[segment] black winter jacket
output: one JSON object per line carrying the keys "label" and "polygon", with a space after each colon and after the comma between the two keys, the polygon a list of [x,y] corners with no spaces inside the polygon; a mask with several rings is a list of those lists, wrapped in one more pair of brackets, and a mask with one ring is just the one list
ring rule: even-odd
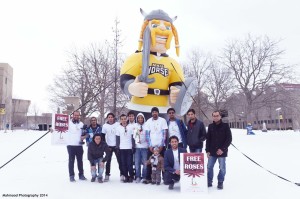
{"label": "black winter jacket", "polygon": [[197,120],[193,123],[190,122],[192,121],[189,121],[187,127],[188,127],[187,138],[187,144],[189,147],[196,148],[203,148],[203,141],[205,141],[206,137],[206,130],[204,124],[200,120],[196,119]]}
{"label": "black winter jacket", "polygon": [[[98,158],[103,158],[103,159],[102,161],[102,162],[106,162],[109,156],[109,152],[110,154],[111,152],[106,142],[103,141],[102,140],[98,146],[93,140],[90,144],[89,142],[88,151],[88,159],[91,163],[94,160],[98,159]],[[104,158],[103,157],[103,156],[105,152],[105,156]]]}
{"label": "black winter jacket", "polygon": [[[228,149],[232,141],[232,136],[230,128],[228,124],[221,121],[219,124],[213,123],[208,126],[208,130],[206,144],[206,152],[209,152],[211,156],[226,157],[227,157]],[[219,156],[216,153],[218,149],[221,149],[223,152],[223,154]]]}

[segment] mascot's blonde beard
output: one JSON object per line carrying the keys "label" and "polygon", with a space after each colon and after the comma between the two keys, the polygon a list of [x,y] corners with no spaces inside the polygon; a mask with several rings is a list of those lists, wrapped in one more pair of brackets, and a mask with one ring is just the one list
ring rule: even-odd
{"label": "mascot's blonde beard", "polygon": [[166,41],[165,45],[166,49],[169,49],[170,48],[170,44],[173,36],[173,34],[171,30],[164,30],[164,31],[158,28],[154,28],[150,30],[151,32],[151,46],[154,47],[156,46],[156,36],[164,36],[166,37]]}

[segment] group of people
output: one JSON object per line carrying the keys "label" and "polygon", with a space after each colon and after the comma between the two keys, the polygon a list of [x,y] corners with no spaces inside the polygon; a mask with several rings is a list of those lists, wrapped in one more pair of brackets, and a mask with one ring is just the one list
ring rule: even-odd
{"label": "group of people", "polygon": [[206,140],[206,151],[208,159],[207,169],[208,167],[208,187],[212,186],[214,163],[218,160],[220,166],[220,170],[218,176],[218,188],[223,190],[223,183],[226,171],[226,160],[228,148],[232,140],[231,132],[228,124],[222,122],[220,112],[215,110],[212,114],[213,123],[209,125],[207,133],[204,123],[196,118],[195,109],[190,109],[187,113],[188,121],[186,126],[181,119],[177,118],[174,108],[168,108],[166,119],[159,116],[159,110],[156,106],[151,109],[151,116],[147,121],[143,113],[137,113],[133,111],[129,111],[127,115],[123,114],[118,117],[119,122],[113,113],[108,113],[106,117],[106,123],[101,127],[96,118],[92,116],[89,126],[84,125],[80,120],[80,114],[77,110],[73,114],[69,124],[69,130],[67,138],[67,146],[69,157],[69,174],[71,182],[75,182],[74,163],[76,157],[80,180],[87,180],[84,174],[82,156],[83,158],[83,140],[86,140],[88,148],[87,156],[90,163],[92,182],[98,181],[99,183],[108,182],[111,174],[111,161],[114,153],[117,160],[119,170],[120,180],[125,183],[130,183],[134,181],[137,183],[160,185],[162,178],[165,185],[169,185],[169,189],[173,189],[175,183],[180,180],[180,153],[186,153],[188,147],[190,153],[201,153],[203,149],[203,144]]}

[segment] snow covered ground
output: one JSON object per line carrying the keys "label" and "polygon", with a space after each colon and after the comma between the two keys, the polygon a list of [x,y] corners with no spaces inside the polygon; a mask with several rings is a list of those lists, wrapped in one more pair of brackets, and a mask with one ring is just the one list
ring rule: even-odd
{"label": "snow covered ground", "polygon": [[[112,172],[111,181],[103,184],[95,183],[91,183],[90,179],[89,164],[86,157],[86,148],[85,146],[84,163],[85,175],[89,180],[70,183],[68,176],[68,157],[66,147],[62,146],[52,146],[50,133],[14,160],[5,166],[0,171],[0,198],[16,198],[14,197],[5,197],[5,194],[15,194],[19,198],[26,197],[17,194],[37,194],[40,198],[59,199],[70,198],[75,199],[104,198],[128,198],[133,199],[137,198],[141,199],[148,198],[202,198],[215,199],[219,198],[226,199],[280,199],[284,198],[289,199],[300,199],[300,187],[285,181],[273,175],[251,162],[232,146],[229,149],[229,156],[227,159],[227,172],[223,190],[216,190],[216,179],[213,187],[208,189],[208,193],[188,194],[181,194],[179,184],[175,184],[175,190],[169,191],[167,185],[148,185],[132,183],[121,183],[118,176],[116,160],[114,159],[112,163]],[[255,131],[256,135],[250,136],[246,136],[246,130],[232,129],[233,135],[233,144],[241,151],[259,163],[265,168],[293,182],[300,182],[300,160],[299,156],[300,132],[286,131],[276,131],[264,133]],[[38,131],[29,131],[20,130],[6,133],[0,130],[0,166],[1,166],[45,133]],[[215,176],[219,167],[216,163],[215,170]],[[77,173],[77,168],[75,165],[75,173]]]}

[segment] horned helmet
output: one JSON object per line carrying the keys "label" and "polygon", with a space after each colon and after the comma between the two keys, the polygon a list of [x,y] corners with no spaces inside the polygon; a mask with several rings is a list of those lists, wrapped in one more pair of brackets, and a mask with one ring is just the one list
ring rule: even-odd
{"label": "horned helmet", "polygon": [[179,44],[177,31],[173,23],[177,18],[177,15],[173,18],[169,17],[167,13],[162,10],[154,10],[149,13],[147,13],[141,9],[140,10],[141,13],[144,17],[144,22],[142,26],[140,34],[138,50],[141,51],[143,48],[143,56],[150,53],[150,45],[155,46],[156,42],[156,35],[157,31],[160,31],[158,29],[154,30],[154,29],[150,30],[149,25],[150,21],[159,20],[163,20],[167,22],[167,28],[165,31],[161,31],[158,33],[162,34],[167,37],[166,45],[166,49],[170,49],[170,44],[173,36],[174,34],[175,40],[176,55],[179,56]]}

